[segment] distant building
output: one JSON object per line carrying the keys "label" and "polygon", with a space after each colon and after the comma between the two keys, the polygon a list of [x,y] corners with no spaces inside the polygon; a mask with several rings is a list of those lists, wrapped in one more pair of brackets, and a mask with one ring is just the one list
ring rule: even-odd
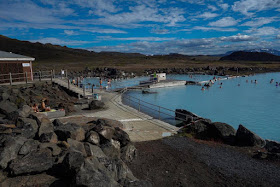
{"label": "distant building", "polygon": [[152,80],[158,82],[163,81],[161,80],[166,80],[166,73],[155,73],[150,75],[150,80]]}
{"label": "distant building", "polygon": [[0,51],[0,82],[9,82],[10,77],[9,74],[10,72],[12,75],[13,82],[25,80],[26,72],[27,74],[28,81],[33,80],[32,63],[35,59],[35,58],[24,56],[23,55],[15,54],[10,52]]}

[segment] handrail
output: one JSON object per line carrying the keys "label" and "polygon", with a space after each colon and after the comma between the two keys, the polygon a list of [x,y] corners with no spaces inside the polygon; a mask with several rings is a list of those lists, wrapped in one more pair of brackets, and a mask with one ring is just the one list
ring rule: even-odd
{"label": "handrail", "polygon": [[[178,117],[176,117],[176,114],[179,114],[183,116],[186,116],[186,114],[179,112],[177,112],[173,110],[157,105],[147,102],[135,97],[131,96],[127,96],[123,95],[129,88],[125,88],[120,91],[122,99],[127,99],[128,101],[128,106],[130,106],[130,102],[133,102],[136,106],[133,107],[137,107],[138,104],[138,110],[140,113],[141,107],[144,107],[155,112],[155,113],[159,113],[158,114],[157,118],[160,120],[165,120],[161,118],[163,113],[165,116],[174,117],[174,120],[178,120],[184,122],[188,122],[186,119]],[[155,115],[153,114],[147,113],[150,115]],[[166,112],[165,111],[165,110],[170,112],[168,113]],[[170,114],[171,111],[174,114]],[[200,117],[198,115],[198,119],[199,118],[202,118]],[[131,105],[132,107],[134,106],[132,105]],[[151,105],[149,106],[146,105]],[[195,115],[197,116],[196,114],[193,115]],[[152,108],[153,106],[154,108]],[[144,103],[146,104],[143,104]]]}

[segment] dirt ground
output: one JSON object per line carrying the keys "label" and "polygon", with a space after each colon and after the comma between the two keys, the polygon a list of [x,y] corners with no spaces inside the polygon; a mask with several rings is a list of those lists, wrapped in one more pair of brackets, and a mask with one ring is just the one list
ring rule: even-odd
{"label": "dirt ground", "polygon": [[279,163],[268,161],[253,159],[249,153],[250,152],[255,151],[253,149],[234,147],[211,142],[198,141],[196,140],[184,137],[171,137],[160,140],[147,142],[135,143],[138,150],[138,157],[133,162],[127,164],[137,178],[151,181],[154,186],[168,187],[173,186],[280,186],[280,167]]}

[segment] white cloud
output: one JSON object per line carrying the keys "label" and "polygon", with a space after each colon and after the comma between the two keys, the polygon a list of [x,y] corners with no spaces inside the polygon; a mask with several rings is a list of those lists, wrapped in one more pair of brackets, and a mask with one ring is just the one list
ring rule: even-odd
{"label": "white cloud", "polygon": [[254,14],[254,12],[257,12],[265,10],[274,9],[280,8],[280,0],[242,0],[235,2],[232,6],[233,11],[240,12],[245,15],[250,16]]}
{"label": "white cloud", "polygon": [[97,20],[98,23],[102,24],[118,26],[127,26],[131,24],[139,23],[144,22],[151,22],[164,23],[168,25],[169,26],[174,26],[176,23],[185,21],[185,19],[183,13],[184,13],[181,9],[177,8],[160,9],[149,7],[145,5],[138,5],[140,6],[130,7],[130,12],[124,12],[117,14],[108,14],[104,16],[104,17]]}
{"label": "white cloud", "polygon": [[96,15],[101,15],[101,16],[108,12],[113,13],[114,13],[120,10],[114,5],[115,0],[105,0],[107,1],[101,0],[70,0],[69,2],[73,4],[78,5],[84,8],[89,8],[91,9],[91,13],[94,13]]}
{"label": "white cloud", "polygon": [[206,7],[212,11],[217,11],[218,9],[218,8],[212,5],[209,5]]}
{"label": "white cloud", "polygon": [[229,6],[229,5],[225,3],[221,3],[217,5],[220,7],[225,11],[228,10]]}
{"label": "white cloud", "polygon": [[116,38],[108,36],[109,37],[100,36],[99,38],[103,40],[112,40],[127,41],[162,41],[175,40],[175,38],[158,37],[134,37],[120,38]]}
{"label": "white cloud", "polygon": [[5,20],[13,20],[22,21],[30,23],[53,23],[60,22],[61,20],[53,16],[53,11],[39,6],[31,1],[16,1],[12,2],[1,2],[0,11],[0,18],[4,19]]}
{"label": "white cloud", "polygon": [[111,34],[126,34],[127,32],[122,30],[116,29],[105,29],[93,27],[89,28],[84,28],[81,30],[90,32],[94,33],[98,33]]}
{"label": "white cloud", "polygon": [[72,30],[64,30],[64,33],[67,35],[74,35],[76,33]]}
{"label": "white cloud", "polygon": [[177,1],[186,2],[191,4],[195,4],[204,5],[205,4],[205,0],[179,0]]}
{"label": "white cloud", "polygon": [[251,33],[252,35],[261,36],[275,36],[280,33],[280,29],[279,29],[272,27],[264,27],[260,28],[253,28],[246,31],[244,32]]}
{"label": "white cloud", "polygon": [[237,34],[237,35],[226,37],[220,37],[221,40],[224,41],[236,42],[247,41],[252,41],[257,40],[257,38],[252,36],[247,35]]}
{"label": "white cloud", "polygon": [[250,21],[244,23],[240,26],[246,26],[255,27],[259,27],[270,23],[275,21],[275,18],[271,17],[259,17],[261,18],[256,18]]}
{"label": "white cloud", "polygon": [[214,22],[209,23],[209,26],[220,27],[227,27],[236,25],[238,22],[238,21],[231,17],[225,17],[221,19]]}
{"label": "white cloud", "polygon": [[[214,27],[208,27],[196,26],[191,29],[195,30],[199,30],[208,31],[212,30],[216,31],[229,32],[233,32],[238,30],[235,28],[228,28]],[[191,31],[190,29],[189,31]]]}
{"label": "white cloud", "polygon": [[204,12],[203,14],[196,16],[196,18],[200,18],[209,19],[214,18],[218,16],[219,16],[219,14],[208,12]]}

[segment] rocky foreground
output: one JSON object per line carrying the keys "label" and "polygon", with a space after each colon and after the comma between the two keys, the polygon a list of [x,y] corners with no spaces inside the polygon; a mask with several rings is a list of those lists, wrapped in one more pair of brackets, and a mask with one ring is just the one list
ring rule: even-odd
{"label": "rocky foreground", "polygon": [[57,119],[52,122],[41,114],[34,113],[28,115],[28,117],[19,116],[15,124],[0,124],[0,186],[151,186],[149,182],[138,180],[123,161],[130,162],[136,157],[136,149],[130,140],[128,135],[117,126],[113,127],[115,122],[102,119],[91,122],[84,126],[80,126],[74,123],[69,123],[63,124]]}
{"label": "rocky foreground", "polygon": [[68,121],[63,123],[58,120],[50,121],[44,114],[38,113],[34,113],[30,106],[34,103],[39,102],[42,98],[47,97],[51,108],[63,108],[69,112],[73,111],[72,108],[76,98],[71,96],[56,85],[48,83],[42,83],[27,86],[9,87],[0,87],[0,186],[22,186],[92,186],[152,186],[149,182],[136,179],[125,163],[131,162],[136,157],[136,150],[127,133],[121,130],[122,126],[119,122],[113,120],[103,119],[95,119],[81,125]]}

